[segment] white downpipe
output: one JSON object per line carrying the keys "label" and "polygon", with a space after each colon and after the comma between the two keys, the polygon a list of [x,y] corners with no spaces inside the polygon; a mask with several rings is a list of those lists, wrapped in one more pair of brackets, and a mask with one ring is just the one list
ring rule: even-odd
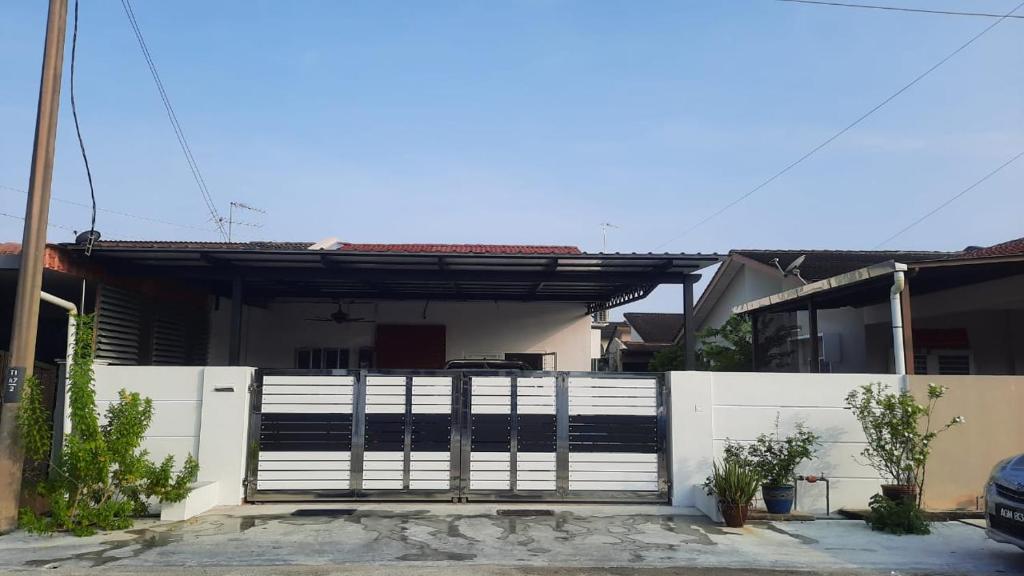
{"label": "white downpipe", "polygon": [[894,282],[890,292],[890,302],[892,326],[893,349],[894,353],[895,371],[897,375],[906,375],[906,366],[903,333],[903,324],[901,300],[901,294],[905,287],[905,272],[897,269],[894,273]]}
{"label": "white downpipe", "polygon": [[78,308],[74,303],[60,298],[48,293],[40,291],[40,299],[44,302],[49,303],[64,309],[68,312],[67,335],[67,342],[65,356],[64,409],[64,420],[63,429],[65,435],[70,431],[70,417],[67,409],[68,403],[68,382],[70,375],[70,369],[73,357],[76,334],[76,318],[78,314]]}
{"label": "white downpipe", "polygon": [[75,319],[78,314],[78,307],[73,303],[45,292],[40,292],[40,299],[45,302],[52,304],[67,310],[68,314],[67,343],[65,357],[67,364],[69,369],[73,355],[76,329]]}

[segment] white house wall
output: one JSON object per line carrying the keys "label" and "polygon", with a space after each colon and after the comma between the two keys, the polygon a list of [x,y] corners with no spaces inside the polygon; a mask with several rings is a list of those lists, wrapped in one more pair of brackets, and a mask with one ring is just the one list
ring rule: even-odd
{"label": "white house wall", "polygon": [[[448,359],[480,357],[500,357],[505,353],[556,353],[558,370],[590,370],[592,351],[591,318],[582,304],[534,302],[455,302],[385,301],[360,303],[345,307],[352,316],[369,319],[375,322],[337,324],[329,322],[313,322],[305,319],[327,316],[338,308],[332,303],[286,302],[273,301],[265,308],[246,306],[243,316],[242,364],[268,368],[292,368],[294,363],[294,352],[297,347],[329,347],[346,348],[355,356],[359,348],[374,346],[375,324],[409,324],[442,325],[446,326],[446,355]],[[222,298],[211,318],[210,364],[225,365],[227,360],[230,308],[230,301]]]}
{"label": "white house wall", "polygon": [[[799,286],[799,280],[791,277],[783,277],[777,271],[759,265],[743,264],[739,271],[734,275],[720,297],[713,304],[698,331],[711,327],[719,327],[731,317],[734,306]],[[818,312],[818,328],[821,333],[838,339],[839,357],[828,358],[833,372],[840,373],[864,372],[867,353],[862,311],[852,308],[831,309]],[[807,312],[798,312],[797,319],[801,335],[807,335],[809,330]]]}

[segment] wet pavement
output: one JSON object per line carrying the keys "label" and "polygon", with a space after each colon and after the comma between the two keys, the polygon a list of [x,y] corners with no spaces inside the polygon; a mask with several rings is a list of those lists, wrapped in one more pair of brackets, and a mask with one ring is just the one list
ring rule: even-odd
{"label": "wet pavement", "polygon": [[[403,504],[358,506],[307,506],[297,515],[295,506],[270,505],[223,508],[185,522],[163,524],[150,520],[140,521],[134,529],[82,538],[61,535],[40,537],[19,532],[0,538],[0,570],[83,570],[158,572],[165,569],[197,570],[230,567],[272,567],[391,566],[394,573],[411,573],[403,569],[451,567],[445,574],[482,574],[484,566],[519,567],[518,573],[539,573],[556,568],[603,567],[629,568],[764,569],[886,574],[1024,574],[1024,551],[988,541],[980,528],[957,522],[935,524],[933,536],[890,536],[870,532],[862,522],[842,520],[756,524],[737,530],[723,528],[702,517],[682,515],[670,508],[650,506],[580,506],[548,508],[542,511],[516,506]],[[499,508],[513,510],[512,515],[500,515]]]}

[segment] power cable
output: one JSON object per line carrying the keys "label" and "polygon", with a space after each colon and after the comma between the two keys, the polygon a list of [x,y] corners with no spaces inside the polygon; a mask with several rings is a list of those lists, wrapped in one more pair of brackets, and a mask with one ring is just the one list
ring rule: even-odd
{"label": "power cable", "polygon": [[[57,228],[74,232],[76,231],[73,228],[59,224],[53,223],[52,221],[47,223],[47,226],[50,227]],[[0,216],[23,221],[26,219],[22,216],[15,215],[4,212],[0,212]]]}
{"label": "power cable", "polygon": [[961,197],[970,192],[992,177],[1024,156],[1024,149],[1017,154],[967,187],[912,222],[894,234],[890,236],[875,246],[874,248],[877,249],[893,240],[908,231]]}
{"label": "power cable", "polygon": [[122,5],[150,71],[179,144],[188,164],[193,177],[201,194],[213,221],[222,237],[226,239],[227,234],[223,221],[218,212],[207,185],[171,103],[161,79],[154,61],[148,48],[137,20],[130,0],[121,0]]}
{"label": "power cable", "polygon": [[79,124],[75,94],[75,78],[79,13],[79,0],[75,0],[74,11],[72,46],[70,69],[70,100],[74,124],[79,145],[86,172],[90,192],[91,206],[91,212],[89,236],[86,242],[85,251],[86,256],[90,255],[96,239],[95,225],[96,221],[96,202],[95,191],[89,163]]}
{"label": "power cable", "polygon": [[775,0],[781,2],[798,3],[803,4],[838,7],[865,9],[871,9],[887,11],[930,14],[937,15],[946,15],[980,17],[998,18],[1002,17],[1020,19],[1024,19],[1024,15],[1008,15],[1004,16],[998,13],[972,12],[940,10],[911,8],[879,5],[835,2],[816,0]]}
{"label": "power cable", "polygon": [[[179,223],[161,219],[129,213],[117,210],[98,207],[97,211],[107,213],[127,218],[155,223],[184,229],[188,229],[206,232],[216,232],[216,230],[193,225]],[[50,200],[66,204],[80,207],[89,208],[89,204],[52,196]],[[16,192],[25,195],[29,193],[24,190],[4,185],[0,185],[0,189]]]}
{"label": "power cable", "polygon": [[1017,6],[972,37],[943,58],[850,123],[842,128],[801,156],[753,188],[670,239],[656,246],[655,251],[689,234],[694,230],[725,212],[770,184],[836,140],[905,92],[936,70],[987,33],[1023,6],[1024,2],[1020,2]]}

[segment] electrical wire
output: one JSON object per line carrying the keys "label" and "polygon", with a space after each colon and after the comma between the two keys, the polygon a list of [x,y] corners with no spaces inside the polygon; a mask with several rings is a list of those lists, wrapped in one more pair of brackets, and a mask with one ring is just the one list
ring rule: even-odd
{"label": "electrical wire", "polygon": [[[74,232],[76,231],[72,228],[64,225],[54,223],[51,221],[46,223],[48,227],[57,228]],[[15,215],[4,212],[0,212],[0,216],[23,221],[26,219],[22,216]]]}
{"label": "electrical wire", "polygon": [[1024,156],[1024,149],[1017,154],[967,187],[918,218],[894,234],[885,239],[873,248],[877,249],[890,242],[916,226],[955,201],[973,190],[992,177]]}
{"label": "electrical wire", "polygon": [[[798,3],[803,4],[838,7],[865,9],[872,9],[886,11],[929,14],[979,17],[1000,18],[1005,16],[998,13],[972,12],[924,9],[878,5],[836,2],[817,0],[775,0],[781,2]],[[1006,18],[1024,19],[1024,15],[1005,15]]]}
{"label": "electrical wire", "polygon": [[[195,230],[205,232],[216,232],[216,230],[188,224],[184,224],[156,218],[152,217],[139,215],[112,209],[97,207],[97,211],[132,219],[160,224],[179,228]],[[89,204],[52,196],[50,200],[66,204],[80,207],[89,208]],[[0,189],[16,192],[25,195],[29,194],[27,191],[17,188],[0,184]]]}
{"label": "electrical wire", "polygon": [[131,26],[143,55],[146,61],[179,144],[188,164],[190,170],[214,223],[222,237],[226,239],[227,235],[223,219],[219,214],[210,192],[175,112],[143,35],[137,20],[130,0],[121,0],[122,6]]}
{"label": "electrical wire", "polygon": [[92,175],[83,139],[80,128],[75,95],[75,80],[77,45],[79,17],[79,0],[75,0],[74,11],[71,60],[70,65],[70,101],[77,138],[85,168],[90,192],[91,206],[91,213],[89,235],[85,249],[86,256],[90,255],[96,239],[95,225],[96,221],[96,198]]}
{"label": "electrical wire", "polygon": [[1008,12],[973,36],[954,50],[853,121],[833,134],[804,154],[748,191],[670,239],[656,246],[655,251],[680,239],[743,201],[767,186],[836,140],[868,118],[915,85],[971,45],[1022,7],[1024,2],[1021,2]]}

